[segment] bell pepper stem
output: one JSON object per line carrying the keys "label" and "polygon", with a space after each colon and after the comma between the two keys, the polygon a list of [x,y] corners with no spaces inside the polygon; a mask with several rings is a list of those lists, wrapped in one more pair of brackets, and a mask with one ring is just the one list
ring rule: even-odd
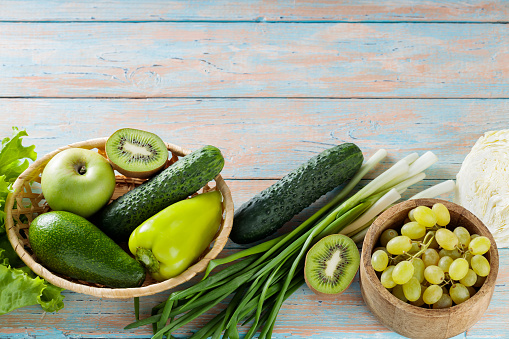
{"label": "bell pepper stem", "polygon": [[155,273],[159,271],[160,266],[159,262],[155,257],[151,250],[145,248],[139,247],[138,247],[136,251],[135,258],[138,261],[146,268],[149,273]]}

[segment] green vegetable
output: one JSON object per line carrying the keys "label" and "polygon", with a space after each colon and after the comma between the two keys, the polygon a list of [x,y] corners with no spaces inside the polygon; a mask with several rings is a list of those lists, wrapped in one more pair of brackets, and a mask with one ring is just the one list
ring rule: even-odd
{"label": "green vegetable", "polygon": [[141,185],[123,195],[102,209],[92,218],[92,222],[112,238],[119,241],[126,241],[134,229],[149,218],[170,205],[186,198],[204,186],[218,175],[224,166],[224,159],[219,149],[213,146],[207,145],[185,156],[164,170]]}
{"label": "green vegetable", "polygon": [[4,314],[19,308],[31,305],[40,304],[44,311],[49,312],[56,312],[64,307],[63,301],[64,297],[61,295],[62,289],[49,284],[39,277],[35,276],[26,266],[22,269],[15,269],[4,265],[0,265],[0,289],[3,293],[0,293],[0,315]]}
{"label": "green vegetable", "polygon": [[[361,218],[378,200],[389,194],[394,197],[394,191],[399,194],[422,176],[412,170],[423,170],[432,163],[414,165],[415,157],[405,158],[377,177],[351,197],[343,201],[350,191],[371,168],[385,157],[386,151],[382,156],[378,152],[364,164],[342,191],[312,216],[291,232],[278,238],[262,243],[228,257],[211,261],[210,267],[242,259],[214,275],[208,275],[195,285],[181,291],[173,292],[166,301],[154,307],[152,316],[135,322],[125,328],[132,328],[147,324],[155,324],[153,338],[161,338],[164,334],[168,337],[171,333],[220,303],[229,296],[233,295],[228,307],[205,325],[192,338],[203,337],[224,332],[224,337],[238,338],[237,326],[252,321],[252,326],[244,338],[249,339],[261,328],[260,339],[270,338],[281,305],[303,282],[304,257],[309,247],[327,235],[337,233]],[[167,324],[169,318],[177,319]],[[392,200],[383,198],[386,202]]]}
{"label": "green vegetable", "polygon": [[112,287],[125,288],[141,286],[145,278],[145,272],[141,264],[131,257],[118,245],[95,226],[84,218],[67,211],[53,211],[39,215],[33,220],[29,229],[30,244],[34,253],[42,264],[49,269],[67,276]]}
{"label": "green vegetable", "polygon": [[20,131],[14,127],[12,138],[5,137],[1,142],[0,155],[0,315],[25,306],[40,304],[43,310],[47,312],[56,312],[64,307],[63,301],[64,297],[61,293],[63,289],[53,286],[35,275],[19,258],[12,247],[5,233],[5,203],[7,196],[12,190],[12,185],[16,179],[29,165],[29,160],[35,160],[37,156],[34,145],[26,147],[22,145],[22,138],[28,134],[24,131]]}
{"label": "green vegetable", "polygon": [[[8,259],[8,264],[15,268],[19,267],[24,266],[23,262],[16,253],[13,248],[7,236],[7,234],[2,234],[4,235],[0,235],[0,251],[3,251],[2,255],[3,255],[3,259],[4,258]],[[1,259],[2,257],[2,256],[0,256]]]}
{"label": "green vegetable", "polygon": [[4,223],[5,213],[4,211],[6,198],[11,189],[12,184],[16,179],[29,165],[28,159],[35,160],[37,156],[34,145],[26,147],[22,146],[22,137],[27,136],[26,131],[20,131],[15,127],[13,127],[13,134],[12,138],[5,137],[1,142],[0,157],[0,234],[5,233],[5,221]]}
{"label": "green vegetable", "polygon": [[295,215],[323,195],[352,177],[359,169],[363,161],[362,151],[353,143],[344,143],[328,149],[313,157],[296,169],[286,175],[274,184],[256,195],[238,209],[235,213],[233,225],[230,237],[235,243],[246,244],[261,240],[274,233]]}
{"label": "green vegetable", "polygon": [[178,275],[187,269],[209,246],[220,225],[222,214],[222,196],[218,190],[206,193],[200,194],[192,198],[181,201],[171,205],[144,222],[134,230],[129,239],[128,245],[131,252],[147,269],[153,278],[160,281],[165,280]]}

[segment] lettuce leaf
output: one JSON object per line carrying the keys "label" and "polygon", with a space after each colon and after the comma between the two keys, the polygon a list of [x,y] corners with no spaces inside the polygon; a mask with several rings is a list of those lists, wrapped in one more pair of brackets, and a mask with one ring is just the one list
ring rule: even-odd
{"label": "lettuce leaf", "polygon": [[43,310],[47,312],[54,312],[58,311],[64,307],[63,301],[64,297],[61,293],[63,289],[48,283],[43,279],[37,276],[26,266],[20,269],[16,269],[9,266],[0,265],[0,315],[10,312],[18,308],[33,305],[40,304]]}
{"label": "lettuce leaf", "polygon": [[7,137],[2,139],[0,151],[0,235],[5,233],[5,202],[8,194],[11,190],[12,184],[21,173],[29,167],[29,159],[35,161],[37,157],[37,153],[34,151],[35,145],[28,146],[26,147],[22,145],[22,138],[29,135],[24,130],[20,131],[17,127],[13,127],[13,136],[10,138]]}
{"label": "lettuce leaf", "polygon": [[15,180],[29,165],[28,159],[35,161],[37,157],[35,150],[35,144],[27,147],[22,146],[22,137],[29,136],[25,130],[19,131],[17,127],[13,127],[14,134],[11,139],[7,137],[2,140],[2,146],[0,150],[0,175],[4,176],[7,182],[14,182]]}
{"label": "lettuce leaf", "polygon": [[14,269],[9,266],[0,265],[0,315],[13,311],[15,309],[36,304],[38,299],[42,294],[45,287],[44,280],[39,277],[32,279],[20,269]]}
{"label": "lettuce leaf", "polygon": [[[18,308],[33,305],[40,304],[43,310],[47,312],[55,312],[65,307],[63,301],[64,297],[61,293],[64,289],[55,286],[47,282],[31,271],[29,267],[13,268],[10,264],[10,259],[7,255],[9,251],[6,247],[5,242],[2,241],[3,247],[0,247],[0,315],[10,312]],[[12,246],[7,242],[11,250]]]}
{"label": "lettuce leaf", "polygon": [[46,287],[43,291],[42,295],[38,298],[38,302],[41,306],[44,311],[49,312],[57,312],[63,308],[64,308],[64,304],[63,299],[65,298],[61,293],[64,289],[53,285],[47,282],[45,282]]}
{"label": "lettuce leaf", "polygon": [[34,144],[25,148],[22,144],[22,137],[29,135],[24,131],[20,131],[13,126],[13,137],[1,140],[0,157],[0,315],[4,314],[21,307],[39,304],[45,312],[56,312],[64,307],[62,289],[47,282],[31,271],[19,258],[13,249],[5,234],[5,203],[7,196],[12,190],[12,185],[16,179],[29,165],[29,160],[35,161],[37,157]]}

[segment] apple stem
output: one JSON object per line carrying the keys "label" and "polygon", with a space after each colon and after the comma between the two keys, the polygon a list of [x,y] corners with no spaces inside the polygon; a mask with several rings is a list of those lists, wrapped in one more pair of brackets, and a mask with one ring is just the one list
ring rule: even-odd
{"label": "apple stem", "polygon": [[84,175],[86,172],[86,168],[84,165],[82,166],[78,169],[78,172],[80,175]]}

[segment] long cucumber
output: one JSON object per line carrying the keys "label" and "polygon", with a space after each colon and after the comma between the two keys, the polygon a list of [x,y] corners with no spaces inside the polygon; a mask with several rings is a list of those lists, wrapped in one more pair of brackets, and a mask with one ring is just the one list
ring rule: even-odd
{"label": "long cucumber", "polygon": [[344,143],[328,149],[313,157],[303,164],[266,189],[260,192],[244,204],[235,212],[232,230],[229,237],[237,244],[249,244],[263,239],[273,234],[295,215],[310,205],[323,195],[348,180],[358,171],[364,159],[363,155],[359,147],[352,143]]}
{"label": "long cucumber", "polygon": [[207,145],[183,157],[173,164],[139,186],[116,199],[92,217],[92,222],[114,240],[121,241],[126,241],[134,229],[147,219],[171,204],[186,198],[204,186],[218,175],[224,166],[224,159],[219,149],[211,145]]}

